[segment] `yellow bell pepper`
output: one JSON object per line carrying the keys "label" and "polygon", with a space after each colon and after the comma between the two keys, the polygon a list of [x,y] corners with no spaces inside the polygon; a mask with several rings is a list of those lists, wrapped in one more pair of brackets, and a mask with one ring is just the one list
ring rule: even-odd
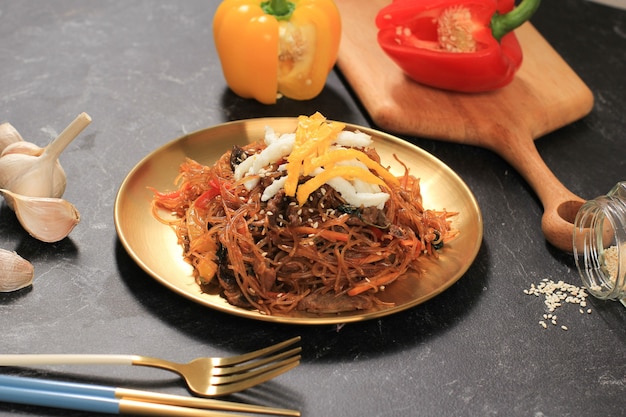
{"label": "yellow bell pepper", "polygon": [[333,0],[224,0],[217,9],[213,21],[213,36],[226,82],[235,94],[245,98],[253,98],[264,104],[274,104],[280,95],[297,100],[306,100],[314,98],[322,91],[328,75],[336,61],[341,33],[341,22],[338,10]]}

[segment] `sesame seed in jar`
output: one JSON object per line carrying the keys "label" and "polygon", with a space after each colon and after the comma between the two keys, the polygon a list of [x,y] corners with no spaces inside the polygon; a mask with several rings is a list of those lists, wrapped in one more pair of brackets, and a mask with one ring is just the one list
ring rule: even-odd
{"label": "sesame seed in jar", "polygon": [[618,265],[619,257],[618,250],[617,246],[611,246],[604,251],[604,256],[605,266],[607,269],[610,278],[613,282],[616,278],[618,273]]}

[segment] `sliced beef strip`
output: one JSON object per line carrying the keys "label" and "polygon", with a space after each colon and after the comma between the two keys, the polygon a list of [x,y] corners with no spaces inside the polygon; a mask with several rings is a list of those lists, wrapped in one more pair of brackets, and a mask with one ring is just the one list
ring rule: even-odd
{"label": "sliced beef strip", "polygon": [[313,294],[306,297],[299,302],[298,306],[298,310],[316,313],[338,313],[357,310],[369,309],[373,307],[373,303],[370,298],[363,296],[354,296],[342,295],[338,296],[334,294],[326,293],[328,294]]}

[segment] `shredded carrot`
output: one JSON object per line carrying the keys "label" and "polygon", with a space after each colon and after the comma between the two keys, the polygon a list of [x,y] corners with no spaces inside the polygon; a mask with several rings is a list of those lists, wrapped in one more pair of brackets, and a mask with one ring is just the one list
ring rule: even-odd
{"label": "shredded carrot", "polygon": [[397,278],[398,274],[396,273],[391,273],[380,276],[376,279],[368,280],[356,285],[347,292],[349,296],[355,296],[372,289],[376,290],[377,289],[393,281]]}

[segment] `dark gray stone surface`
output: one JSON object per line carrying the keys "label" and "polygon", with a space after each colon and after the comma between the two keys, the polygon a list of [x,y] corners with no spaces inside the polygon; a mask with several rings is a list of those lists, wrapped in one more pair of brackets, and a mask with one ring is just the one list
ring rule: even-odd
{"label": "dark gray stone surface", "polygon": [[[227,121],[262,116],[295,116],[319,111],[329,118],[364,125],[372,125],[339,73],[333,72],[323,93],[312,101],[301,103],[285,100],[272,107],[236,97],[226,88],[212,42],[211,23],[217,1],[0,1],[0,122],[10,121],[26,139],[44,146],[83,110],[95,120],[61,157],[69,179],[65,197],[79,207],[83,220],[67,239],[55,244],[43,244],[27,236],[4,203],[0,207],[0,248],[15,250],[33,263],[37,272],[33,288],[0,296],[0,353],[133,353],[186,361],[198,356],[235,354],[295,335],[303,336],[304,357],[301,366],[271,382],[232,399],[300,409],[305,416],[622,416],[626,400],[626,308],[615,302],[590,301],[591,314],[581,314],[575,306],[560,309],[558,321],[570,330],[537,325],[544,311],[541,299],[524,295],[523,290],[545,278],[580,284],[571,255],[558,251],[545,242],[540,227],[542,206],[524,180],[500,157],[483,149],[417,138],[405,138],[442,159],[464,179],[478,199],[485,221],[484,241],[475,263],[458,283],[433,300],[394,316],[345,326],[304,327],[273,324],[233,317],[199,306],[167,290],[142,271],[126,253],[117,238],[113,220],[113,207],[117,189],[131,168],[152,150],[185,133]],[[537,141],[541,155],[563,184],[583,198],[592,198],[609,190],[617,181],[626,179],[625,99],[626,95],[626,12],[581,0],[546,1],[532,22],[594,92],[596,103],[591,115]],[[182,380],[164,371],[115,367],[3,368],[6,373],[95,382],[184,394]],[[0,415],[81,416],[85,413],[0,403]]]}

